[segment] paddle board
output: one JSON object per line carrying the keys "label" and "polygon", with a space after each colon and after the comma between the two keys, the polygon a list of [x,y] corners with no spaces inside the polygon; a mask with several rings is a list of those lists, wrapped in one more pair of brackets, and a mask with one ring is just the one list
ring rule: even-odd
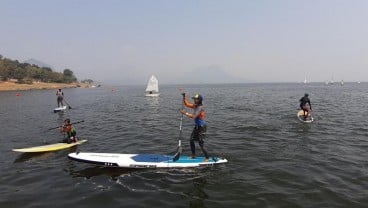
{"label": "paddle board", "polygon": [[213,165],[226,163],[228,162],[226,159],[218,157],[211,157],[207,162],[203,162],[204,157],[197,157],[193,159],[191,157],[182,155],[177,161],[173,162],[173,156],[168,155],[150,154],[128,154],[106,153],[79,152],[78,152],[68,154],[69,158],[76,161],[98,165],[111,167],[134,168],[138,169],[139,168],[185,168],[205,166],[213,166]]}
{"label": "paddle board", "polygon": [[80,140],[76,142],[68,144],[69,143],[58,143],[46,145],[39,146],[26,148],[17,149],[13,149],[13,151],[19,152],[30,153],[44,152],[55,151],[64,149],[68,148],[87,142],[87,140]]}
{"label": "paddle board", "polygon": [[297,118],[302,122],[306,123],[310,123],[314,121],[314,119],[310,113],[307,118],[304,120],[304,114],[303,110],[299,110],[297,114]]}
{"label": "paddle board", "polygon": [[66,104],[65,106],[58,107],[54,109],[54,113],[61,112],[61,111],[65,111],[67,108]]}

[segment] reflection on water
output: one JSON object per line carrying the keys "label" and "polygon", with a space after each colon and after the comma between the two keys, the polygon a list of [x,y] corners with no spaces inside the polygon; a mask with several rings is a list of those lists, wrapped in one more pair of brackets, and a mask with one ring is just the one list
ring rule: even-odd
{"label": "reflection on water", "polygon": [[160,103],[160,97],[145,97],[146,102],[145,103],[152,109],[158,109],[160,106],[159,107]]}
{"label": "reflection on water", "polygon": [[52,157],[53,153],[51,152],[45,152],[41,153],[23,153],[18,156],[14,161],[14,163],[27,162],[25,161],[36,159],[44,159]]}

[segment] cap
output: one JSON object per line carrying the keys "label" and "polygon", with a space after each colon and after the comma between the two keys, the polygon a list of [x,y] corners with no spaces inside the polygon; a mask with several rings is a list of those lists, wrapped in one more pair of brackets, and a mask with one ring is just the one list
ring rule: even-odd
{"label": "cap", "polygon": [[203,99],[203,98],[200,94],[196,94],[191,98],[194,99],[198,99],[200,101],[204,100]]}

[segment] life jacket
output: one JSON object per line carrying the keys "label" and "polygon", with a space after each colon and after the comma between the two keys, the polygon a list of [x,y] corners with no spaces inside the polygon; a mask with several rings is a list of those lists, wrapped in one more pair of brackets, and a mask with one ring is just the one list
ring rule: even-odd
{"label": "life jacket", "polygon": [[66,134],[67,132],[68,137],[70,137],[74,135],[75,135],[76,131],[74,127],[75,126],[73,126],[70,124],[66,126],[65,129]]}
{"label": "life jacket", "polygon": [[198,115],[197,114],[199,115],[194,119],[195,121],[196,126],[204,126],[206,123],[204,119],[205,119],[205,112],[203,108],[202,109],[202,105],[198,105],[194,110],[194,115]]}
{"label": "life jacket", "polygon": [[185,98],[184,101],[184,105],[187,107],[194,109],[193,115],[197,115],[194,119],[196,127],[197,126],[202,126],[206,124],[205,120],[205,112],[202,105],[198,105],[191,103]]}

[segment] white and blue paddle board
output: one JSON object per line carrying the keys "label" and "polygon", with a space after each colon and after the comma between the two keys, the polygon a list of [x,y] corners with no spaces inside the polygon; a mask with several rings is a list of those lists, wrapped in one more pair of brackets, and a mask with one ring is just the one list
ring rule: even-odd
{"label": "white and blue paddle board", "polygon": [[304,118],[304,114],[303,110],[299,110],[297,114],[297,118],[302,122],[307,123],[311,123],[315,120],[314,119],[311,114],[308,114],[307,118],[305,120]]}
{"label": "white and blue paddle board", "polygon": [[58,107],[54,109],[54,113],[61,112],[61,111],[65,111],[67,108],[66,104],[65,106]]}
{"label": "white and blue paddle board", "polygon": [[228,160],[218,157],[210,157],[208,161],[204,162],[205,157],[197,157],[193,159],[191,157],[182,155],[179,159],[174,162],[173,160],[173,156],[168,155],[150,154],[129,154],[107,153],[78,152],[68,154],[69,158],[76,161],[98,165],[111,167],[134,168],[138,169],[139,168],[186,168],[206,166],[214,166],[212,165],[227,163]]}

